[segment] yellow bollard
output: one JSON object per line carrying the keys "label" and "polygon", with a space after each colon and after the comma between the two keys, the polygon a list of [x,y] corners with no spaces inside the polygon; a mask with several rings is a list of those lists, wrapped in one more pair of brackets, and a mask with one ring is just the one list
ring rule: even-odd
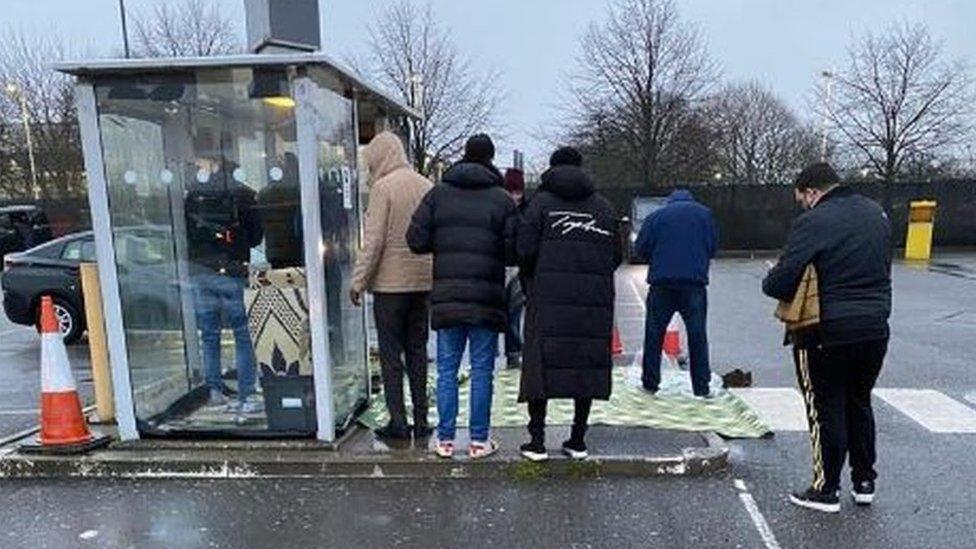
{"label": "yellow bollard", "polygon": [[97,265],[93,263],[81,263],[80,268],[80,276],[84,298],[89,347],[97,413],[99,422],[108,422],[115,418],[113,391],[109,367],[107,341],[104,324],[102,300],[98,275]]}
{"label": "yellow bollard", "polygon": [[910,203],[909,224],[906,242],[905,259],[910,260],[929,260],[931,256],[932,243],[934,227],[934,220],[937,203],[933,201],[914,201]]}

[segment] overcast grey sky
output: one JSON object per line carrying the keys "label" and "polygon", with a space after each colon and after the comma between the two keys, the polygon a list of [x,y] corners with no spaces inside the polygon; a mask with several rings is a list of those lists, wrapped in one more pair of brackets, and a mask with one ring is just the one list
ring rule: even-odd
{"label": "overcast grey sky", "polygon": [[[724,80],[756,79],[768,84],[803,116],[808,115],[807,98],[820,70],[844,63],[845,47],[852,35],[902,20],[926,22],[933,34],[943,40],[948,54],[976,62],[976,0],[678,0],[684,18],[701,26],[713,57],[722,65]],[[508,150],[515,146],[534,153],[541,152],[531,137],[554,121],[554,108],[564,75],[572,71],[580,37],[588,24],[605,14],[605,0],[431,0],[436,14],[451,31],[461,51],[477,65],[499,69],[508,97],[504,112],[509,128],[509,138],[500,147],[500,164],[508,163]],[[11,26],[30,32],[59,33],[74,50],[108,56],[121,50],[117,0],[0,0],[0,29]],[[390,0],[321,0],[325,50],[341,58],[363,51],[366,25]],[[228,10],[243,36],[243,0],[209,0]],[[129,10],[140,10],[154,4],[154,0],[125,0]]]}

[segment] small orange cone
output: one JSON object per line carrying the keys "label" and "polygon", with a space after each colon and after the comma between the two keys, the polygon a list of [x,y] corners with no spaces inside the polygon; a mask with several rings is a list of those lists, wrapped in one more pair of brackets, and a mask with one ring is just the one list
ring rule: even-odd
{"label": "small orange cone", "polygon": [[674,360],[678,359],[681,354],[681,345],[680,334],[678,326],[673,318],[668,327],[663,341],[662,350],[665,355]]}
{"label": "small orange cone", "polygon": [[619,331],[615,325],[612,330],[611,345],[611,350],[612,356],[621,356],[624,352],[624,348],[622,340],[620,336]]}

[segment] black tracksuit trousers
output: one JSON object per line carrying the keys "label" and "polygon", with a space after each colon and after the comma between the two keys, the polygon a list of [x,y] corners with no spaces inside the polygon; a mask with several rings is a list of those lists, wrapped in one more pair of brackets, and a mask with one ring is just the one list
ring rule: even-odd
{"label": "black tracksuit trousers", "polygon": [[415,425],[426,426],[428,410],[427,383],[428,363],[427,344],[429,332],[429,317],[428,294],[423,292],[413,293],[374,293],[374,316],[376,325],[384,393],[392,426],[407,427],[403,385],[404,374],[408,377]]}
{"label": "black tracksuit trousers", "polygon": [[874,466],[876,460],[875,437],[875,424],[871,400],[871,393],[880,372],[887,351],[888,339],[883,339],[835,346],[793,349],[799,385],[804,397],[810,429],[813,460],[813,488],[829,494],[840,488],[840,478],[845,459],[849,460],[853,482],[874,480],[877,476]]}

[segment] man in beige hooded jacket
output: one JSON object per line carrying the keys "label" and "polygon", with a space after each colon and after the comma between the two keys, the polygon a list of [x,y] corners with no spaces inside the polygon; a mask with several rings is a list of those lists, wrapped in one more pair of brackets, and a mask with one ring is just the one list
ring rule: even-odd
{"label": "man in beige hooded jacket", "polygon": [[432,255],[415,255],[408,248],[405,237],[412,215],[425,195],[433,186],[430,181],[414,172],[408,163],[401,139],[391,132],[382,132],[373,139],[363,152],[369,172],[369,194],[363,247],[356,262],[350,294],[353,303],[358,307],[366,290],[374,294],[374,311],[386,403],[390,416],[390,423],[376,431],[382,438],[401,439],[410,437],[410,428],[407,422],[403,390],[404,372],[408,378],[414,413],[414,431],[419,439],[432,433],[427,422],[427,343],[429,331],[428,295],[432,287]]}

